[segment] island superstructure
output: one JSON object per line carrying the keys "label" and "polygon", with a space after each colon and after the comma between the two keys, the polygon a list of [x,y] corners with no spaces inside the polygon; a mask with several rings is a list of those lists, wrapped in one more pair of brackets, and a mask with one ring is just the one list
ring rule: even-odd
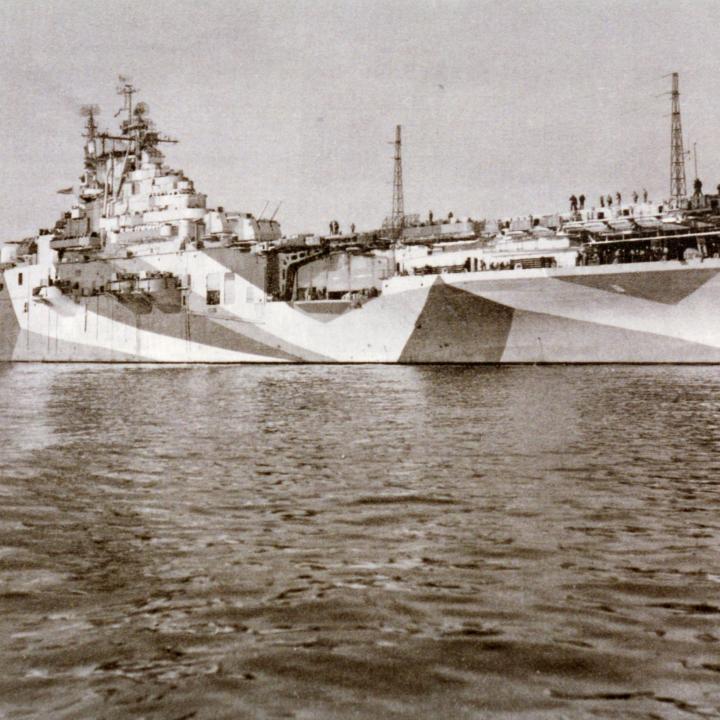
{"label": "island superstructure", "polygon": [[276,362],[489,363],[512,362],[720,362],[720,196],[704,193],[697,179],[691,197],[678,194],[665,202],[639,201],[599,208],[572,207],[570,212],[494,221],[410,216],[403,214],[399,127],[397,131],[393,214],[383,228],[370,233],[342,233],[335,223],[330,234],[283,237],[277,221],[222,207],[212,208],[184,172],[167,166],[161,146],[174,141],[155,130],[145,103],[134,103],[135,88],[123,83],[123,117],[116,134],[98,130],[96,107],[85,107],[84,170],[71,208],[54,225],[34,236],[5,243],[0,250],[0,361],[138,362]]}

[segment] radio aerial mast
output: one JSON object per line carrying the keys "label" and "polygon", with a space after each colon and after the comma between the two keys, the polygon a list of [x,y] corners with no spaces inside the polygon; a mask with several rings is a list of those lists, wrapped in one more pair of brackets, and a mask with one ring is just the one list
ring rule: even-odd
{"label": "radio aerial mast", "polygon": [[400,239],[404,223],[404,203],[402,173],[401,146],[401,126],[397,124],[396,129],[395,146],[394,167],[393,200],[391,220],[392,235],[394,239]]}
{"label": "radio aerial mast", "polygon": [[671,183],[670,194],[677,207],[687,198],[685,164],[685,156],[683,144],[679,96],[679,78],[678,73],[672,73],[671,112]]}

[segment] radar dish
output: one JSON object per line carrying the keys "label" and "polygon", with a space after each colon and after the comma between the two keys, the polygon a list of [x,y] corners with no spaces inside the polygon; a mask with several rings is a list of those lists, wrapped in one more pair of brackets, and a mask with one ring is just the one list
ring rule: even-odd
{"label": "radar dish", "polygon": [[132,86],[131,79],[130,77],[122,75],[118,75],[118,81],[117,90],[118,94],[126,94],[127,92],[134,93],[137,89]]}
{"label": "radar dish", "polygon": [[140,116],[146,115],[149,111],[149,106],[144,102],[139,102],[136,106],[134,110],[135,115]]}
{"label": "radar dish", "polygon": [[100,114],[100,107],[95,104],[90,104],[86,105],[82,105],[80,108],[80,115],[83,117],[97,116],[96,115]]}

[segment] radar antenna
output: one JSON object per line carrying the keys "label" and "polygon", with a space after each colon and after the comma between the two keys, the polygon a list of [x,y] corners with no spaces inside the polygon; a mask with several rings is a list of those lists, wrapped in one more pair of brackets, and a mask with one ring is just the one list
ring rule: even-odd
{"label": "radar antenna", "polygon": [[122,106],[115,115],[115,117],[119,116],[122,112],[126,112],[127,116],[126,122],[129,126],[132,122],[132,113],[133,109],[132,104],[132,95],[139,91],[131,83],[130,78],[120,75],[118,79],[119,83],[117,87],[117,93],[123,96],[124,100],[123,108]]}
{"label": "radar antenna", "polygon": [[95,118],[100,112],[99,106],[94,104],[80,106],[80,116],[87,118],[85,128],[83,135],[87,140],[84,146],[84,153],[85,167],[88,172],[86,176],[86,182],[90,183],[96,169],[97,151],[96,139],[98,127]]}
{"label": "radar antenna", "polygon": [[98,127],[95,121],[95,117],[100,114],[100,109],[98,105],[94,104],[89,104],[87,105],[82,105],[80,109],[80,115],[87,118],[84,137],[88,138],[89,142],[95,139]]}
{"label": "radar antenna", "polygon": [[147,103],[141,101],[136,104],[134,111],[134,115],[139,118],[142,118],[149,113],[149,107]]}

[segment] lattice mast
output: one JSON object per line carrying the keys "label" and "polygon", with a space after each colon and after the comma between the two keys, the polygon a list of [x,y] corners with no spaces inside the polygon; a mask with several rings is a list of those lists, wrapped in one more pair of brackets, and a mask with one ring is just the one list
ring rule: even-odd
{"label": "lattice mast", "polygon": [[100,111],[99,105],[83,105],[80,109],[80,115],[87,118],[86,121],[85,131],[83,135],[86,139],[84,150],[84,162],[87,173],[85,181],[89,185],[94,182],[97,169],[97,154],[96,139],[98,132],[98,127],[96,121],[96,117]]}
{"label": "lattice mast", "polygon": [[404,223],[404,203],[402,173],[401,146],[401,125],[396,125],[394,167],[393,200],[391,222],[393,237],[396,239],[401,236]]}
{"label": "lattice mast", "polygon": [[671,184],[670,193],[677,206],[687,197],[685,165],[685,156],[683,144],[679,97],[679,78],[678,73],[672,73],[672,84],[671,101],[672,105],[671,114]]}

